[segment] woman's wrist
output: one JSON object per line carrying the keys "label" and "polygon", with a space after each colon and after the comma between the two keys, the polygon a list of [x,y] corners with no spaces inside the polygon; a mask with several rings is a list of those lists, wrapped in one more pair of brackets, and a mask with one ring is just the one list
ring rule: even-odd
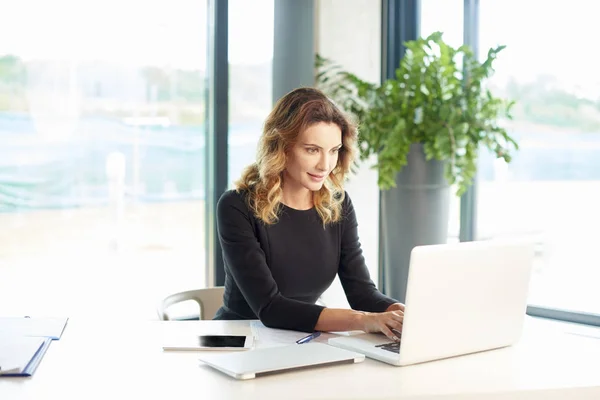
{"label": "woman's wrist", "polygon": [[368,313],[361,311],[353,311],[352,317],[351,320],[351,329],[349,330],[364,330],[364,320],[365,318]]}
{"label": "woman's wrist", "polygon": [[340,331],[363,330],[364,324],[364,318],[368,313],[360,311],[345,309],[324,308],[321,312],[315,326],[315,330],[322,331]]}

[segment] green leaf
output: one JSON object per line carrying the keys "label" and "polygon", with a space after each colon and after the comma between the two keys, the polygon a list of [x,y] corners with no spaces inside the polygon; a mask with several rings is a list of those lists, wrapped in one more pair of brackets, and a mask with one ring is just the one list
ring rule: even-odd
{"label": "green leaf", "polygon": [[456,184],[458,195],[464,193],[472,183],[476,174],[477,158],[477,147],[486,146],[508,162],[512,161],[512,152],[518,150],[517,142],[498,124],[501,119],[510,119],[515,101],[496,97],[487,87],[487,80],[494,74],[493,63],[505,46],[490,48],[484,61],[480,63],[472,49],[466,45],[455,48],[446,43],[441,32],[435,32],[427,37],[405,42],[406,52],[395,72],[395,77],[384,81],[379,85],[366,81],[342,68],[330,60],[317,55],[315,60],[316,72],[316,85],[326,93],[340,106],[359,121],[359,157],[362,162],[376,154],[377,160],[373,168],[378,171],[378,185],[383,190],[394,187],[396,174],[406,165],[407,156],[411,143],[423,143],[426,159],[446,160],[445,175],[450,184]]}

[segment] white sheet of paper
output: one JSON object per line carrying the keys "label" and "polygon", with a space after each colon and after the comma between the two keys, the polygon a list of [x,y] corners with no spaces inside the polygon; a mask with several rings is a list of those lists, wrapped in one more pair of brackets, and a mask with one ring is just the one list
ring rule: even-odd
{"label": "white sheet of paper", "polygon": [[[257,346],[262,347],[271,347],[294,344],[296,343],[296,341],[309,335],[309,333],[290,330],[276,329],[266,327],[261,321],[251,321],[251,327],[254,335],[257,340]],[[328,339],[337,335],[330,333],[323,333],[319,336],[309,342],[322,343],[327,343]]]}
{"label": "white sheet of paper", "polygon": [[0,375],[11,373],[19,373],[23,371],[36,353],[44,343],[45,339],[44,337],[26,337],[28,336],[18,337],[0,335]]}
{"label": "white sheet of paper", "polygon": [[33,317],[0,317],[0,335],[13,337],[22,336],[47,337],[58,339],[60,338],[68,320],[67,318]]}

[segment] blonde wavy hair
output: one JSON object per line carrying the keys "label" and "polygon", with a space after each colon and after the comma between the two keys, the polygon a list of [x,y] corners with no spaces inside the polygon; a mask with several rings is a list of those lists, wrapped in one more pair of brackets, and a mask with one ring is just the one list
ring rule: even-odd
{"label": "blonde wavy hair", "polygon": [[278,101],[265,121],[263,132],[259,140],[256,161],[244,170],[241,177],[235,184],[237,191],[246,191],[248,206],[259,219],[268,225],[277,222],[282,199],[283,173],[286,167],[287,153],[295,144],[300,133],[312,125],[321,122],[336,124],[342,131],[342,146],[339,152],[337,164],[328,177],[320,190],[313,193],[314,205],[324,225],[339,221],[342,215],[342,205],[344,198],[343,182],[354,160],[357,135],[356,125],[322,92],[313,88],[300,88],[292,91],[284,96]]}

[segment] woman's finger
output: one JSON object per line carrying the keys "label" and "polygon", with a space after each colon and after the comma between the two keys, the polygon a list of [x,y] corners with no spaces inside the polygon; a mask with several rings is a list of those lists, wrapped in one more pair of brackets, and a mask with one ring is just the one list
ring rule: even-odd
{"label": "woman's finger", "polygon": [[388,338],[394,341],[399,341],[399,339],[387,326],[383,325],[381,327],[381,332],[385,334]]}
{"label": "woman's finger", "polygon": [[394,329],[401,332],[402,330],[403,325],[402,323],[395,320],[390,320],[387,322],[387,326],[392,329]]}
{"label": "woman's finger", "polygon": [[399,322],[403,323],[404,315],[402,314],[396,314],[395,312],[393,313],[392,314],[392,319]]}

